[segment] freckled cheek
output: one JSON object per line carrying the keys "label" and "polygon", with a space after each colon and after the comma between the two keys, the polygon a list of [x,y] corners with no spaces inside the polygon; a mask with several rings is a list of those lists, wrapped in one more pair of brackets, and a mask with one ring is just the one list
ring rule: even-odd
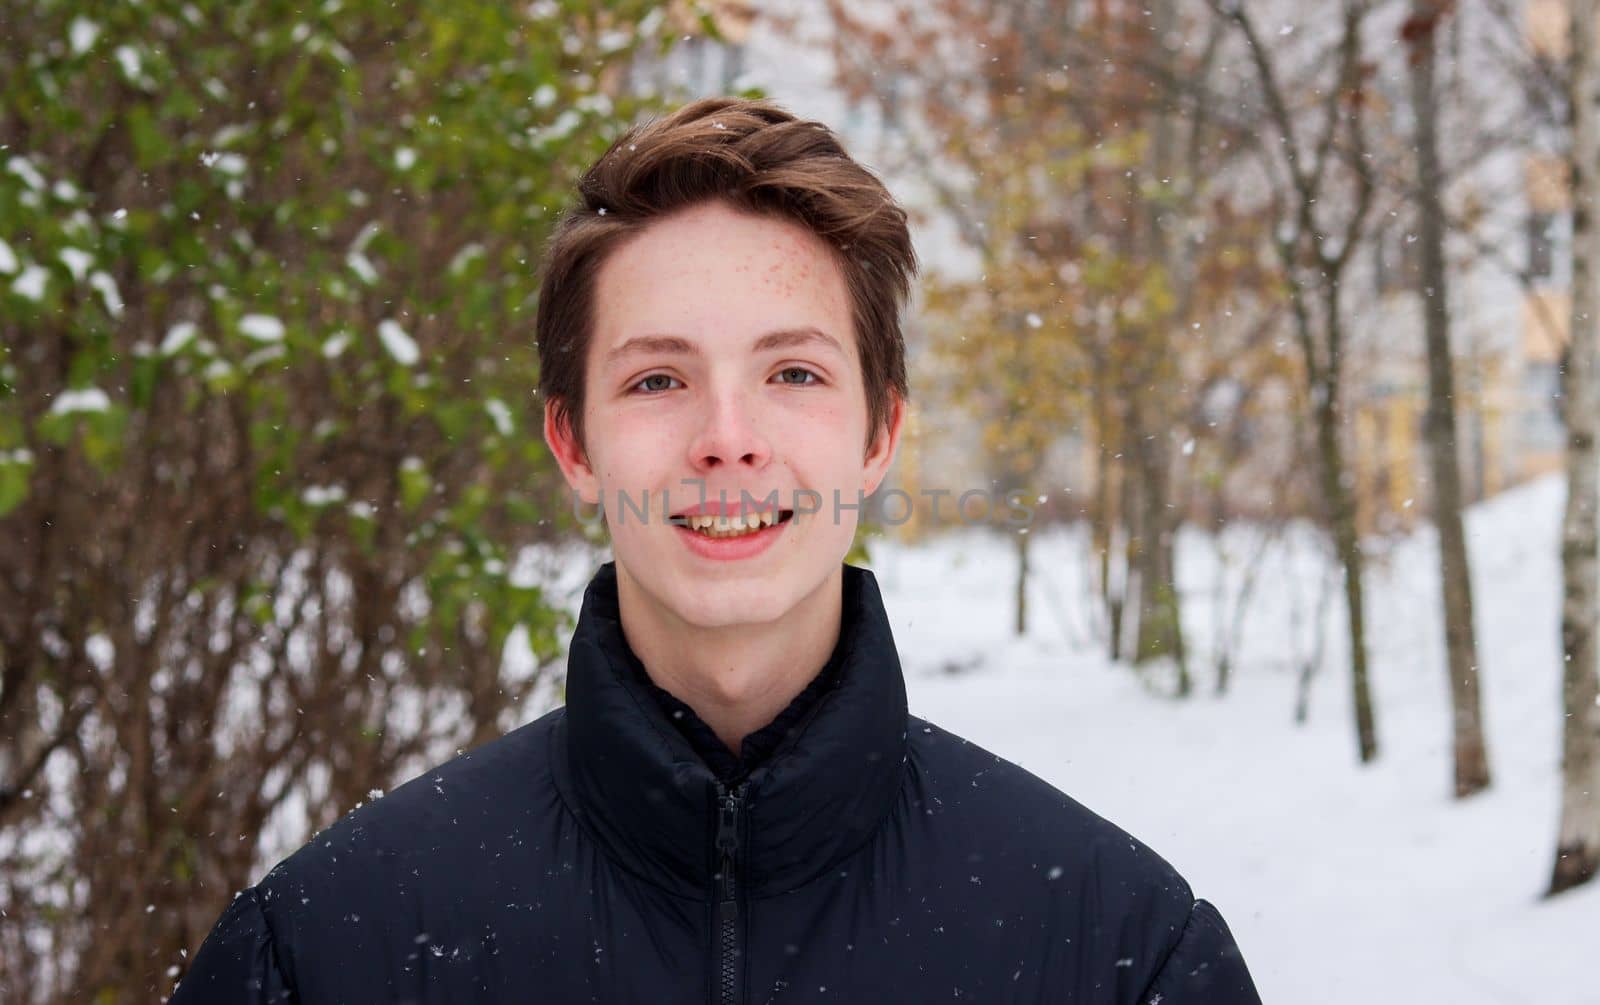
{"label": "freckled cheek", "polygon": [[815,430],[842,430],[856,420],[853,410],[841,402],[831,400],[825,403],[815,403],[805,409],[805,423]]}

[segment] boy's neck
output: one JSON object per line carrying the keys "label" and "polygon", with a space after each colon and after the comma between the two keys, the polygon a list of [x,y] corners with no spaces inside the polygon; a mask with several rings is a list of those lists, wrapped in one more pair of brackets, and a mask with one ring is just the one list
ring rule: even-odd
{"label": "boy's neck", "polygon": [[619,564],[617,577],[619,612],[625,638],[655,684],[689,706],[737,757],[744,738],[771,722],[810,683],[827,662],[837,642],[842,622],[842,564],[829,578],[778,621],[708,629],[682,621],[653,599]]}

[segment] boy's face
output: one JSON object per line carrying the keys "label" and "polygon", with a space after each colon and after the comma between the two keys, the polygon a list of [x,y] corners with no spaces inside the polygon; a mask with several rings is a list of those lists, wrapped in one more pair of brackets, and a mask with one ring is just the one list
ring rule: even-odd
{"label": "boy's face", "polygon": [[[895,401],[888,429],[866,450],[868,420],[863,379],[845,279],[822,239],[796,224],[707,202],[662,219],[612,252],[597,274],[583,418],[586,452],[547,413],[546,436],[571,486],[587,505],[602,501],[618,567],[662,613],[700,628],[762,623],[778,619],[837,575],[858,523],[855,510],[835,508],[834,499],[852,505],[883,481],[898,442],[904,407]],[[759,510],[776,491],[778,510],[795,514],[750,536],[713,538],[662,517],[704,505],[711,514],[725,497],[728,515]],[[648,492],[648,516],[639,518]]]}

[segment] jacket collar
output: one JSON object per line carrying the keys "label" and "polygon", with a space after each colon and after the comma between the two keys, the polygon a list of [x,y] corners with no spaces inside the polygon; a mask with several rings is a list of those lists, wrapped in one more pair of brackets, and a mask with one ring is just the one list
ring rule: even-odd
{"label": "jacket collar", "polygon": [[[745,787],[741,869],[746,889],[756,896],[792,889],[824,872],[865,842],[885,817],[898,792],[905,757],[907,709],[903,676],[876,580],[869,571],[848,565],[844,566],[842,636],[836,649],[837,681],[749,775]],[[702,898],[710,894],[718,780],[632,669],[638,664],[621,631],[614,563],[606,563],[588,585],[569,652],[564,733],[557,737],[556,777],[571,805],[608,852],[625,867],[674,892]]]}
{"label": "jacket collar", "polygon": [[[733,754],[691,707],[653,682],[641,662],[629,652],[627,661],[634,677],[651,696],[676,728],[688,741],[695,752],[724,784],[731,786],[744,779],[775,752],[794,731],[803,728],[819,701],[838,681],[843,648],[851,632],[844,628],[826,665],[804,689],[769,723],[744,737],[739,755]],[[847,607],[844,612],[847,619],[851,613]]]}

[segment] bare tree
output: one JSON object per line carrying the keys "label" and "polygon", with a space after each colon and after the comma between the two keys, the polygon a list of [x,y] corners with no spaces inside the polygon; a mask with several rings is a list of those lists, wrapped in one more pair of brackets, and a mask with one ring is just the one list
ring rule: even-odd
{"label": "bare tree", "polygon": [[1274,207],[1280,223],[1275,237],[1311,403],[1321,488],[1343,576],[1348,622],[1354,712],[1360,760],[1369,763],[1379,754],[1376,718],[1369,680],[1363,592],[1363,560],[1343,438],[1343,388],[1347,359],[1344,278],[1367,232],[1376,187],[1368,159],[1366,80],[1369,68],[1363,54],[1362,32],[1371,9],[1367,0],[1343,0],[1333,53],[1331,78],[1315,88],[1321,95],[1317,116],[1297,116],[1278,57],[1240,0],[1210,0],[1213,11],[1235,23],[1244,39],[1270,123],[1279,142],[1267,145]]}
{"label": "bare tree", "polygon": [[1549,890],[1552,895],[1590,881],[1600,869],[1600,680],[1597,676],[1597,538],[1596,499],[1600,468],[1596,440],[1600,433],[1600,368],[1596,368],[1600,344],[1600,233],[1595,215],[1600,206],[1600,58],[1594,42],[1600,23],[1600,0],[1573,0],[1569,28],[1569,70],[1571,138],[1569,157],[1573,203],[1571,327],[1562,398],[1567,434],[1567,496],[1562,528],[1563,606],[1562,610],[1563,686],[1562,806],[1556,853]]}
{"label": "bare tree", "polygon": [[1452,709],[1455,796],[1464,798],[1488,787],[1491,778],[1483,727],[1470,572],[1462,515],[1463,498],[1458,452],[1445,243],[1446,220],[1442,204],[1445,179],[1440,160],[1437,128],[1440,106],[1436,85],[1436,37],[1442,21],[1450,15],[1454,0],[1415,0],[1401,34],[1410,46],[1410,79],[1416,134],[1418,235],[1419,239],[1421,302],[1424,314],[1428,367],[1428,405],[1425,428],[1433,480],[1433,515],[1438,531],[1447,672]]}

